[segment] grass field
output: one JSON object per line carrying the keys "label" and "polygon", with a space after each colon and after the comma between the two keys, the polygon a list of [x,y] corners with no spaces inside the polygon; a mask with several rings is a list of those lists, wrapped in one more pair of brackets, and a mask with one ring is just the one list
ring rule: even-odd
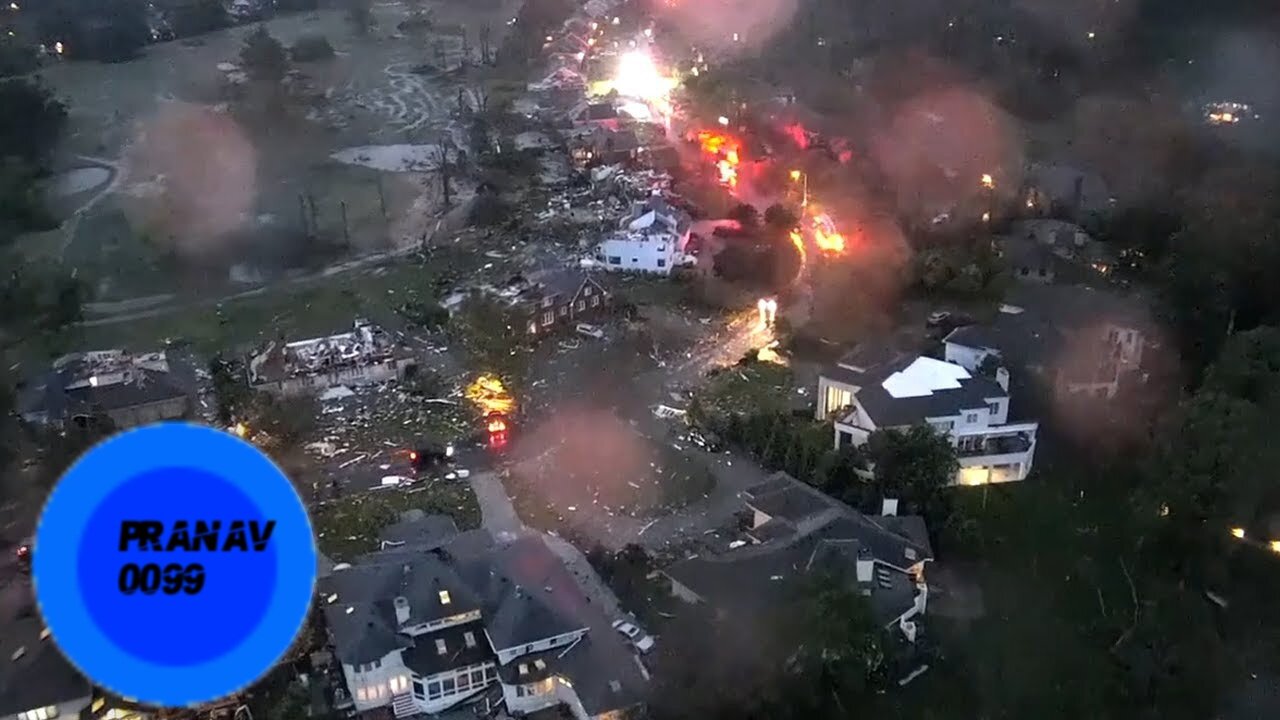
{"label": "grass field", "polygon": [[312,521],[320,550],[335,562],[349,561],[360,554],[377,549],[379,531],[398,521],[404,512],[417,509],[429,514],[449,515],[461,530],[473,529],[480,526],[480,508],[469,484],[462,482],[438,481],[408,490],[376,490],[321,505],[312,511]]}
{"label": "grass field", "polygon": [[406,261],[382,267],[269,288],[219,304],[209,303],[166,309],[154,315],[105,324],[84,326],[71,331],[78,335],[78,345],[85,348],[116,347],[143,350],[170,344],[189,344],[199,353],[207,354],[252,346],[281,336],[295,339],[335,333],[346,329],[356,317],[363,317],[390,327],[401,325],[394,309],[414,297],[435,297],[433,285],[438,269],[425,263]]}

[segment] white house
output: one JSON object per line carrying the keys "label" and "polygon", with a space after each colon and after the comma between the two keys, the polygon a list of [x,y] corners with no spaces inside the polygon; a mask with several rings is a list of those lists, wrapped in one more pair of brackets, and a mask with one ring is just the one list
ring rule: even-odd
{"label": "white house", "polygon": [[599,609],[591,607],[571,575],[540,538],[527,538],[499,546],[481,529],[436,542],[417,542],[367,555],[351,565],[339,566],[319,583],[332,641],[357,713],[388,706],[397,718],[438,713],[474,701],[490,711],[504,705],[510,715],[519,715],[561,704],[578,720],[603,717],[641,702],[645,680],[637,662]]}
{"label": "white house", "polygon": [[819,419],[834,419],[835,447],[865,444],[872,433],[881,429],[903,428],[924,423],[951,438],[956,448],[960,467],[956,479],[957,484],[973,485],[1024,480],[1032,468],[1038,427],[1036,422],[1009,422],[1008,373],[1000,369],[993,380],[953,363],[922,356],[903,356],[872,364],[854,355],[823,371],[819,379],[817,413]]}
{"label": "white house", "polygon": [[683,253],[690,237],[691,220],[687,213],[671,205],[658,195],[634,204],[628,216],[622,221],[618,230],[603,240],[596,248],[596,258],[607,270],[669,274],[673,268],[686,264],[691,258]]}

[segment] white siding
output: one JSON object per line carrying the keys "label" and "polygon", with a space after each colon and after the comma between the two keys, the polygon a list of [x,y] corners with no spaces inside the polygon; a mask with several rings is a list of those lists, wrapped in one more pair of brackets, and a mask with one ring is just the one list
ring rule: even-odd
{"label": "white siding", "polygon": [[945,360],[962,367],[974,373],[988,355],[997,354],[985,348],[975,348],[951,342],[945,342]]}
{"label": "white siding", "polygon": [[357,710],[361,711],[390,704],[393,693],[391,680],[396,679],[396,687],[400,686],[400,678],[407,685],[411,673],[403,664],[400,651],[395,651],[375,663],[365,664],[358,667],[347,664],[343,665],[344,674]]}
{"label": "white siding", "polygon": [[661,274],[669,274],[679,257],[679,238],[672,235],[659,235],[642,238],[625,236],[609,238],[600,243],[597,250],[598,258],[608,271],[634,271]]}

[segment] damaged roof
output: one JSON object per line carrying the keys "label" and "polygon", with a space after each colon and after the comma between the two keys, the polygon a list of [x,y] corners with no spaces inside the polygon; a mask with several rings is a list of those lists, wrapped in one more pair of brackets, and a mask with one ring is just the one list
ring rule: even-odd
{"label": "damaged roof", "polygon": [[823,376],[858,388],[856,400],[877,427],[898,427],[916,424],[931,418],[952,417],[965,411],[986,408],[988,400],[1010,397],[1009,393],[991,378],[969,373],[959,366],[923,356],[902,355],[891,361],[863,369],[856,369],[844,363],[823,371]]}
{"label": "damaged roof", "polygon": [[131,354],[119,349],[76,353],[64,356],[55,361],[50,369],[20,392],[19,405],[22,415],[44,414],[48,420],[58,421],[74,415],[101,411],[105,412],[189,397],[188,387],[173,371],[166,353]]}

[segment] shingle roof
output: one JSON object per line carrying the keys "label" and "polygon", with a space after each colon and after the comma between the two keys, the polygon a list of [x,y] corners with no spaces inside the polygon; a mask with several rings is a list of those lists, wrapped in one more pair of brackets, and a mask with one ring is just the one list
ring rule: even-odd
{"label": "shingle roof", "polygon": [[788,521],[797,532],[753,546],[729,551],[723,555],[696,557],[676,563],[663,570],[671,578],[717,607],[748,612],[769,611],[782,599],[786,580],[838,562],[852,573],[858,552],[864,552],[889,574],[872,588],[872,604],[878,615],[889,621],[901,615],[914,602],[914,585],[902,571],[933,556],[922,519],[914,516],[868,517],[784,473],[779,473],[743,494],[767,498],[783,493],[809,495],[811,512]]}
{"label": "shingle roof", "polygon": [[[424,677],[439,673],[449,669],[475,665],[493,658],[494,654],[485,636],[484,622],[477,621],[449,627],[416,639],[414,646],[406,649],[402,655],[403,662],[409,669]],[[468,635],[473,644],[468,645]],[[443,653],[439,650],[443,642]]]}
{"label": "shingle roof", "polygon": [[88,701],[91,696],[90,684],[65,658],[50,637],[42,637],[44,623],[34,603],[30,587],[24,583],[14,583],[0,591],[0,716],[10,716],[36,708],[82,700]]}
{"label": "shingle roof", "polygon": [[[436,620],[480,609],[480,602],[469,586],[462,581],[445,551],[436,550],[408,557],[403,553],[374,553],[361,558],[349,568],[332,573],[320,582],[320,592],[326,603],[325,612],[339,658],[345,663],[354,664],[374,661],[395,650],[413,646],[412,639],[400,634],[393,603],[398,596],[408,601],[410,625]],[[446,593],[450,602],[446,603],[441,593]]]}
{"label": "shingle roof", "polygon": [[899,427],[921,422],[928,418],[956,416],[964,411],[985,408],[988,399],[1008,398],[1008,392],[993,380],[979,375],[958,379],[956,387],[932,390],[929,394],[896,398],[883,384],[897,373],[908,370],[921,358],[908,356],[860,373],[852,373],[850,382],[860,388],[856,396],[858,402],[877,427]]}

